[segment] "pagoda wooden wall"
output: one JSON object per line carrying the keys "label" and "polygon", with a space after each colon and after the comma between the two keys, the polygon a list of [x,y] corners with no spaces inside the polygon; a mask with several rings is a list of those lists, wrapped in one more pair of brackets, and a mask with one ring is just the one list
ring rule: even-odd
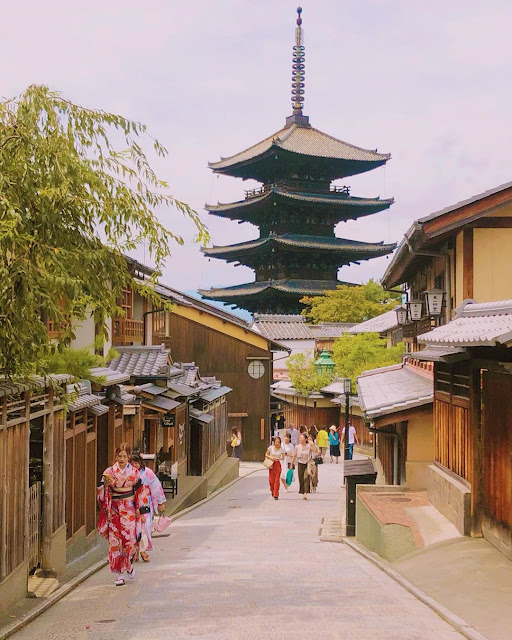
{"label": "pagoda wooden wall", "polygon": [[[270,385],[272,381],[272,353],[254,346],[183,317],[170,313],[170,335],[169,343],[172,359],[177,362],[195,362],[202,376],[214,376],[221,380],[222,384],[234,389],[227,396],[228,414],[239,414],[238,417],[233,417],[228,420],[229,426],[241,425],[243,444],[243,460],[262,460],[269,443],[270,395]],[[261,379],[253,380],[248,373],[249,358],[260,357],[265,367],[265,373]]]}

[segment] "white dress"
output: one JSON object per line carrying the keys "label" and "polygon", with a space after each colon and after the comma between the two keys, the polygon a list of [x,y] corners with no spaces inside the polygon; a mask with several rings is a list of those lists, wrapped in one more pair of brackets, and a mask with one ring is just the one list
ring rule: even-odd
{"label": "white dress", "polygon": [[282,464],[282,470],[281,477],[285,479],[287,474],[288,469],[288,465],[291,463],[293,455],[295,451],[295,446],[290,443],[286,444],[282,445],[285,452],[285,459]]}

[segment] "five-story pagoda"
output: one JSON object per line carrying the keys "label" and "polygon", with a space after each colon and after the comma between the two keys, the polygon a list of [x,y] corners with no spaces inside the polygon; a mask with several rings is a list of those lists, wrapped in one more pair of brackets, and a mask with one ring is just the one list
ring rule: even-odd
{"label": "five-story pagoda", "polygon": [[356,242],[336,237],[333,229],[338,222],[370,215],[386,209],[393,203],[393,199],[351,197],[349,188],[331,185],[333,181],[369,171],[385,164],[391,155],[362,149],[334,138],[312,127],[303,112],[305,77],[305,54],[301,16],[302,10],[298,7],[296,42],[293,51],[292,100],[293,114],[287,118],[283,129],[244,151],[209,165],[215,173],[255,180],[262,183],[261,188],[247,191],[243,201],[205,207],[211,214],[259,226],[260,238],[228,246],[217,246],[201,249],[205,255],[248,266],[256,271],[256,282],[229,287],[199,291],[206,298],[232,304],[252,312],[295,314],[303,308],[299,300],[305,296],[319,295],[344,283],[337,280],[337,270],[341,266],[388,254],[395,248],[394,244]]}

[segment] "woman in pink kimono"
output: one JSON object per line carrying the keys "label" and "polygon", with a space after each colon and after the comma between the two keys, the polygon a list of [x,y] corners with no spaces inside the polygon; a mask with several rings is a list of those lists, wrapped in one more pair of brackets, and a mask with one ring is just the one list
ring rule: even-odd
{"label": "woman in pink kimono", "polygon": [[162,514],[165,508],[166,497],[161,484],[154,472],[150,468],[145,465],[144,461],[138,453],[133,453],[130,459],[131,464],[139,471],[141,482],[147,489],[149,493],[149,508],[143,528],[147,538],[148,545],[146,551],[141,551],[140,555],[142,559],[146,563],[150,561],[147,551],[151,551],[153,549],[151,536],[152,530],[153,514]]}
{"label": "woman in pink kimono", "polygon": [[123,575],[125,571],[131,580],[134,576],[134,571],[132,563],[137,550],[137,543],[140,538],[141,528],[147,517],[144,513],[149,508],[149,495],[147,490],[140,480],[139,471],[128,462],[132,450],[125,442],[116,449],[116,461],[114,465],[106,469],[103,474],[103,482],[98,489],[98,501],[100,508],[98,523],[98,532],[107,539],[109,546],[109,564],[112,573],[119,574],[114,585],[119,586],[126,584]]}

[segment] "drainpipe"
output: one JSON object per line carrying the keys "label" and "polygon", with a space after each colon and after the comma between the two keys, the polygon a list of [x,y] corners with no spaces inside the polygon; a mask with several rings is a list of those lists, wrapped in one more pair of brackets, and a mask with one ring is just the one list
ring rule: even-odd
{"label": "drainpipe", "polygon": [[407,235],[404,235],[404,240],[409,250],[410,254],[414,256],[437,257],[444,256],[446,264],[445,268],[446,272],[445,284],[446,288],[446,320],[448,323],[451,319],[452,306],[451,305],[451,256],[448,251],[432,252],[417,250],[413,248]]}
{"label": "drainpipe", "polygon": [[[393,485],[399,485],[398,470],[398,455],[399,435],[398,433],[376,428],[370,426],[366,426],[367,430],[372,433],[391,437],[394,439],[393,448]],[[375,449],[376,447],[376,437],[375,439]]]}

